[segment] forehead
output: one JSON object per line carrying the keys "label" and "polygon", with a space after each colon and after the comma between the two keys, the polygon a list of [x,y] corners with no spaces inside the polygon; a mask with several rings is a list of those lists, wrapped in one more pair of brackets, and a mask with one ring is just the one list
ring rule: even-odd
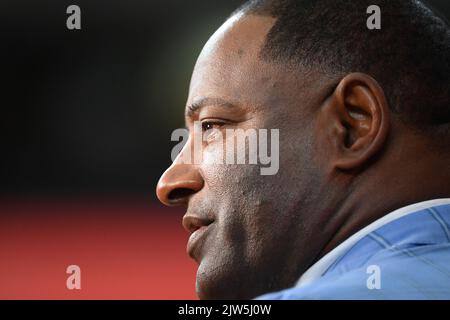
{"label": "forehead", "polygon": [[[234,105],[243,106],[246,111],[256,111],[266,119],[284,115],[294,123],[299,117],[305,119],[315,111],[315,106],[323,101],[324,96],[329,90],[329,86],[335,79],[324,77],[322,71],[312,68],[305,68],[285,62],[268,61],[260,58],[260,53],[265,43],[266,36],[271,29],[276,19],[269,17],[252,15],[244,16],[236,15],[230,19],[216,31],[203,48],[195,66],[191,81],[187,106],[191,106],[204,99],[220,99]],[[277,121],[284,120],[280,116]]]}
{"label": "forehead", "polygon": [[248,94],[255,95],[255,90],[263,84],[267,85],[276,80],[274,76],[276,71],[272,64],[263,61],[258,58],[259,52],[264,44],[266,35],[275,21],[272,17],[235,15],[224,23],[213,35],[204,46],[195,66],[191,81],[188,104],[192,103],[199,99],[212,96],[232,101],[244,99]]}
{"label": "forehead", "polygon": [[267,34],[275,22],[274,18],[263,16],[237,14],[229,19],[213,34],[205,45],[198,59],[200,63],[214,55],[222,57],[234,54],[240,58],[245,57],[256,57],[260,49],[263,45]]}

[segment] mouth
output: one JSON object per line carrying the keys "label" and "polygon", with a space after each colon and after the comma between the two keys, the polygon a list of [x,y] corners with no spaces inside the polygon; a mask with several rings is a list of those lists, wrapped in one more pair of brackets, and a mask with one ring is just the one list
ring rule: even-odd
{"label": "mouth", "polygon": [[200,262],[201,257],[201,249],[203,246],[204,240],[204,236],[208,228],[204,226],[198,229],[190,235],[187,245],[187,254],[192,258],[198,262]]}
{"label": "mouth", "polygon": [[201,259],[203,248],[206,236],[209,229],[213,221],[208,219],[202,219],[196,216],[185,215],[183,218],[183,224],[184,228],[190,232],[191,234],[187,243],[187,254],[197,262],[199,263]]}

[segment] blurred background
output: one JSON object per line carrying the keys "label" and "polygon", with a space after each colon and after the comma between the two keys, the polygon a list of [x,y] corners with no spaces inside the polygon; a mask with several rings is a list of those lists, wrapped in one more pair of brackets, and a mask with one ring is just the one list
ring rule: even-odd
{"label": "blurred background", "polygon": [[[187,234],[181,227],[182,209],[167,209],[158,203],[154,191],[160,175],[171,163],[170,152],[175,143],[170,141],[170,134],[175,128],[184,127],[183,113],[191,74],[197,55],[208,38],[243,0],[188,0],[47,1],[1,0],[0,5],[1,62],[0,133],[0,299],[195,299],[195,265],[185,254]],[[73,31],[66,29],[66,7],[76,3],[81,9],[82,29]],[[66,289],[66,267],[72,264],[80,265],[82,290]],[[433,6],[450,17],[450,2],[446,0],[429,0]]]}

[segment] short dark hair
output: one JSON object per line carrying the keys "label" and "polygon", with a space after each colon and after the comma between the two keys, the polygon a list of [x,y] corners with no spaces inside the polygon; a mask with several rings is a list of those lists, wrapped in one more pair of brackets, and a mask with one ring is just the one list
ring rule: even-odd
{"label": "short dark hair", "polygon": [[[424,126],[433,125],[450,124],[450,34],[449,25],[445,18],[433,11],[421,1],[413,0],[254,0],[246,3],[235,12],[258,15],[271,16],[277,19],[274,25],[269,32],[263,49],[259,55],[264,59],[269,60],[288,61],[306,67],[316,67],[330,74],[344,74],[352,72],[362,72],[370,75],[378,81],[385,91],[391,110],[406,122]],[[380,30],[368,30],[366,22],[369,15],[365,12],[370,5],[378,5],[381,9],[381,17],[382,25]]]}

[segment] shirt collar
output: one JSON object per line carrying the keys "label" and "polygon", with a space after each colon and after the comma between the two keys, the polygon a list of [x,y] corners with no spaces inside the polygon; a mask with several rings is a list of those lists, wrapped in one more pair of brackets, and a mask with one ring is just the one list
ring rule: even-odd
{"label": "shirt collar", "polygon": [[325,271],[341,256],[344,254],[354,245],[360,240],[377,229],[395,220],[418,211],[437,206],[450,204],[450,198],[438,199],[426,201],[414,204],[401,208],[390,213],[375,221],[351,236],[323,257],[308,269],[299,279],[295,287],[302,287],[320,278]]}

